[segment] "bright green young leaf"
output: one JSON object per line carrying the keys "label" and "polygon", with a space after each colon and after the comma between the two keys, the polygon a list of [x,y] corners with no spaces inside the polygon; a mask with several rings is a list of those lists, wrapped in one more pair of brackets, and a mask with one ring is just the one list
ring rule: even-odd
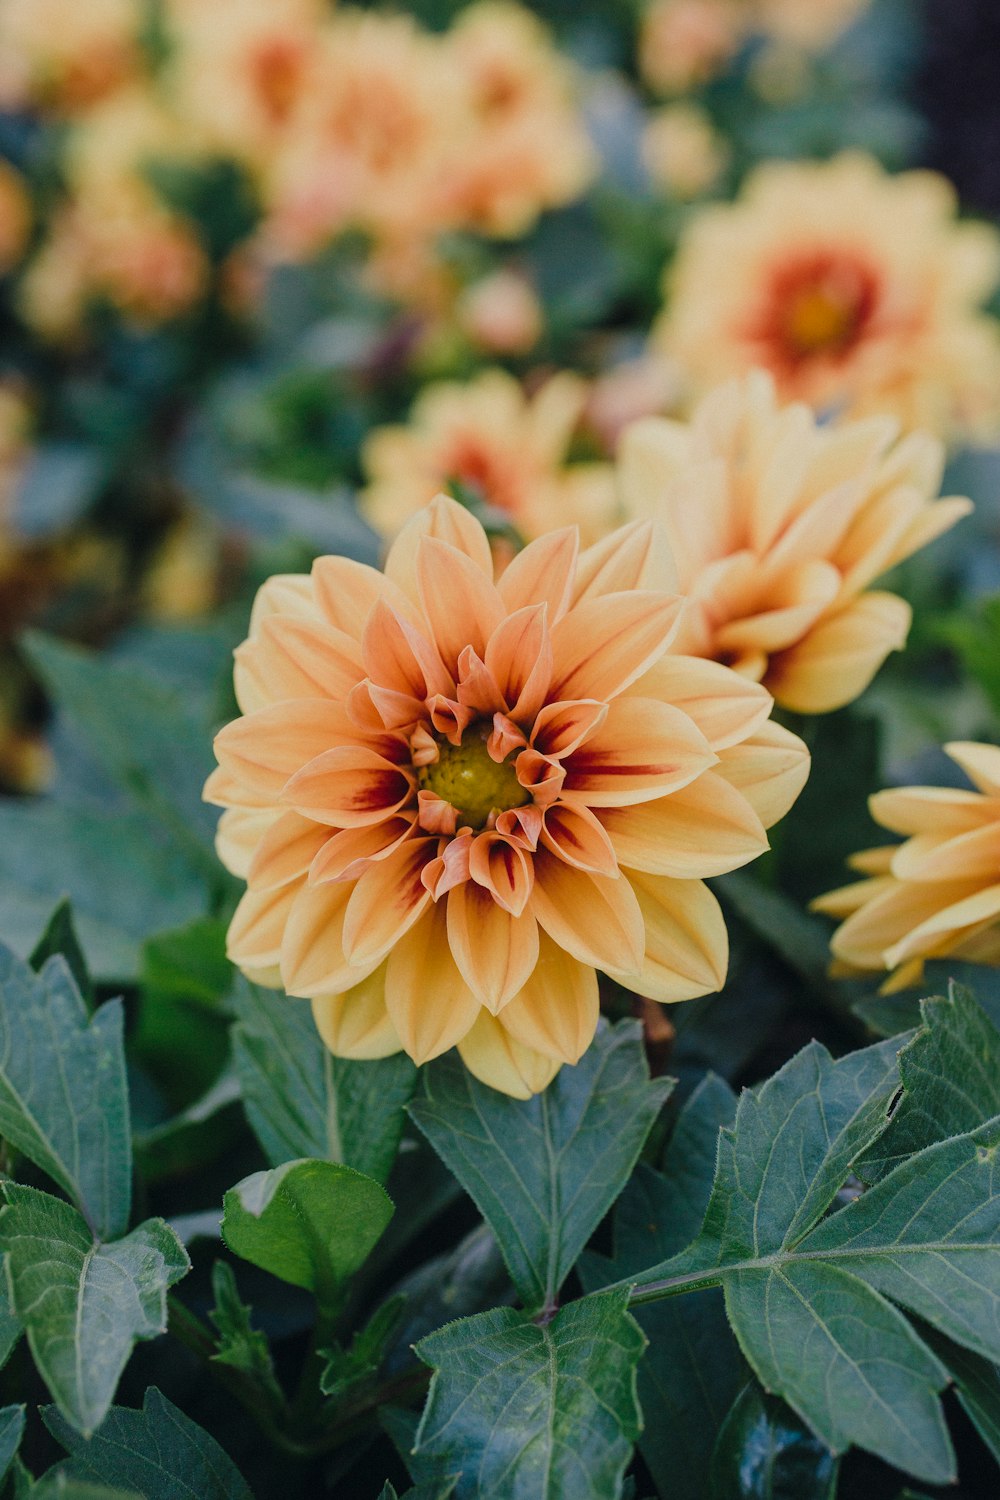
{"label": "bright green young leaf", "polygon": [[8,1205],[0,1213],[0,1249],[6,1252],[6,1267],[14,1309],[24,1323],[35,1364],[62,1413],[82,1432],[90,1434],[101,1424],[111,1404],[119,1378],[136,1340],[152,1338],[166,1330],[166,1291],[189,1270],[189,1259],[173,1231],[161,1220],[151,1219],[120,1240],[97,1244],[83,1219],[69,1204],[34,1189],[9,1182],[4,1187]]}
{"label": "bright green young leaf", "polygon": [[899,1062],[903,1093],[886,1131],[862,1159],[859,1170],[867,1181],[883,1175],[915,1152],[946,1137],[972,1131],[984,1121],[1000,1114],[1000,1033],[969,991],[951,984],[948,996],[922,1000],[920,1007],[924,1025],[901,1052]]}
{"label": "bright green young leaf", "polygon": [[131,1197],[131,1145],[121,1002],[107,1002],[91,1017],[63,957],[50,957],[38,975],[0,944],[0,1133],[53,1179],[74,1200],[98,1238],[114,1238],[128,1226]]}
{"label": "bright green young leaf", "polygon": [[218,1347],[212,1358],[219,1363],[239,1370],[253,1380],[269,1403],[280,1409],[284,1404],[284,1396],[276,1377],[267,1335],[252,1326],[249,1307],[240,1300],[235,1274],[227,1262],[217,1261],[213,1267],[212,1284],[215,1302],[209,1316],[217,1331]]}
{"label": "bright green young leaf", "polygon": [[[649,1342],[638,1367],[638,1392],[644,1420],[639,1449],[660,1491],[672,1500],[707,1500],[712,1455],[719,1430],[747,1375],[746,1366],[726,1319],[721,1291],[713,1288],[636,1309],[635,1316]],[[613,1260],[585,1251],[578,1268],[585,1291],[628,1279],[650,1265],[678,1253],[697,1234],[709,1201],[714,1176],[719,1129],[732,1123],[737,1101],[725,1082],[708,1074],[689,1099],[676,1122],[664,1159],[662,1174],[640,1162],[615,1207]]]}
{"label": "bright green young leaf", "polygon": [[606,1500],[616,1495],[641,1425],[634,1372],[646,1340],[627,1309],[627,1290],[601,1292],[563,1308],[545,1325],[507,1307],[450,1324],[420,1342],[416,1351],[435,1371],[416,1441],[417,1451],[439,1461],[442,1473],[459,1471],[455,1500],[522,1500]]}
{"label": "bright green young leaf", "polygon": [[336,1306],[345,1282],[364,1263],[389,1221],[394,1207],[379,1183],[350,1168],[326,1161],[305,1159],[248,1177],[225,1194],[222,1233],[226,1244],[236,1254],[285,1281],[312,1291],[323,1306]]}
{"label": "bright green young leaf", "polygon": [[53,1407],[42,1410],[46,1425],[71,1456],[59,1467],[68,1477],[81,1482],[121,1486],[133,1489],[147,1500],[253,1500],[250,1490],[227,1454],[213,1438],[164,1397],[154,1386],[146,1391],[142,1411],[114,1406],[99,1430],[86,1442]]}
{"label": "bright green young leaf", "polygon": [[749,1382],[734,1401],[716,1441],[711,1470],[711,1489],[703,1492],[713,1500],[835,1500],[840,1461],[801,1424],[783,1402],[763,1393],[754,1382]]}
{"label": "bright green young leaf", "polygon": [[233,1053],[249,1121],[271,1163],[276,1166],[301,1157],[340,1162],[385,1183],[395,1160],[405,1122],[404,1108],[416,1083],[416,1068],[403,1053],[372,1063],[333,1058],[319,1037],[308,1004],[240,980],[235,995],[239,1023],[233,1029]]}
{"label": "bright green young leaf", "polygon": [[526,1102],[517,1101],[478,1082],[456,1058],[446,1055],[422,1071],[422,1088],[409,1107],[409,1113],[482,1212],[495,1235],[521,1300],[528,1308],[554,1307],[561,1287],[594,1228],[623,1189],[656,1115],[673,1086],[670,1080],[650,1081],[638,1024],[627,1020],[614,1028],[603,1027],[577,1066],[563,1068],[546,1091]]}
{"label": "bright green young leaf", "polygon": [[63,898],[58,904],[28,959],[30,966],[38,972],[49,958],[60,954],[65,960],[75,983],[89,1007],[93,1004],[93,988],[73,921],[71,904]]}
{"label": "bright green young leaf", "polygon": [[320,1377],[320,1387],[324,1394],[339,1398],[374,1379],[378,1372],[390,1343],[398,1332],[407,1300],[401,1296],[394,1296],[382,1304],[363,1327],[355,1335],[349,1349],[338,1344],[320,1352],[327,1358],[327,1364]]}
{"label": "bright green young leaf", "polygon": [[20,1445],[25,1426],[25,1407],[21,1405],[11,1405],[0,1408],[0,1484],[5,1478]]}

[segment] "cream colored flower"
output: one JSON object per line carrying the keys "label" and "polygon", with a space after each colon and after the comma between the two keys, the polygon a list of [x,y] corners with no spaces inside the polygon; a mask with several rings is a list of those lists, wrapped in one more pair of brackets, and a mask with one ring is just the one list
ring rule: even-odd
{"label": "cream colored flower", "polygon": [[903,647],[910,622],[910,607],[895,595],[870,589],[882,573],[935,538],[972,508],[965,498],[936,499],[945,457],[940,441],[921,432],[897,441],[897,425],[887,417],[823,427],[804,404],[781,405],[769,375],[761,371],[728,383],[701,401],[688,424],[652,418],[627,429],[620,446],[620,488],[627,515],[663,521],[674,549],[681,591],[689,597],[679,636],[679,650],[724,661],[767,687],[781,705],[805,713],[825,712],[849,702],[865,688],[889,651]]}
{"label": "cream colored flower", "polygon": [[887,993],[920,983],[927,959],[949,957],[1000,966],[1000,747],[959,741],[943,747],[974,784],[975,791],[923,786],[892,789],[875,794],[868,803],[874,820],[890,831],[904,836],[904,842],[864,851],[849,862],[868,878],[818,898],[812,908],[843,920],[830,941],[841,974],[890,971],[882,990]]}
{"label": "cream colored flower", "polygon": [[827,163],[769,163],[753,172],[736,203],[703,208],[691,218],[666,281],[667,306],[654,332],[655,340],[686,367],[697,392],[756,365],[772,371],[782,397],[805,400],[817,408],[859,414],[888,411],[908,427],[926,427],[945,436],[993,432],[1000,426],[1000,338],[996,322],[978,310],[1000,278],[1000,236],[991,226],[955,222],[956,196],[945,179],[929,172],[885,173],[872,158],[847,153]]}
{"label": "cream colored flower", "polygon": [[363,513],[380,533],[391,537],[438,492],[457,482],[465,492],[505,517],[524,538],[533,538],[560,525],[578,524],[585,541],[603,535],[616,523],[617,507],[612,472],[606,464],[566,464],[568,447],[588,396],[587,384],[568,371],[552,377],[530,397],[506,371],[489,369],[468,383],[442,382],[426,386],[416,400],[408,424],[374,429],[366,439],[361,459],[370,483],[360,496]]}
{"label": "cream colored flower", "polygon": [[681,602],[668,590],[671,569],[654,526],[629,526],[582,554],[572,527],[533,542],[496,581],[487,535],[465,509],[442,496],[412,520],[388,553],[385,575],[342,558],[320,558],[309,577],[277,577],[258,594],[247,642],[237,651],[236,690],[244,716],[221,731],[206,797],[225,807],[217,846],[226,865],[249,883],[229,929],[228,954],[250,976],[311,1000],[319,1031],[335,1054],[370,1059],[404,1049],[420,1063],[456,1045],[470,1070],[495,1088],[523,1098],[544,1088],[563,1063],[577,1061],[593,1037],[598,1015],[598,969],[657,1001],[670,1002],[715,990],[724,980],[728,942],[720,910],[701,878],[743,865],[766,847],[766,828],[786,811],[805,779],[808,757],[801,742],[769,721],[769,695],[719,665],[668,653]]}
{"label": "cream colored flower", "polygon": [[106,98],[139,72],[140,64],[138,37],[147,17],[142,0],[2,0],[0,7],[0,106],[13,110],[37,105],[73,116]]}
{"label": "cream colored flower", "polygon": [[668,193],[683,200],[696,198],[713,186],[726,166],[729,158],[729,149],[724,139],[715,129],[705,111],[689,104],[674,104],[654,113],[645,128],[642,144],[643,157],[653,183]]}

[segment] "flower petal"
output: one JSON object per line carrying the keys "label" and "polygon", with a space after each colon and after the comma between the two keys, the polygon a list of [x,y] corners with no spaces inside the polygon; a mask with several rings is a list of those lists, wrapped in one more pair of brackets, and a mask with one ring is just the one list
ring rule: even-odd
{"label": "flower petal", "polygon": [[544,1090],[559,1070],[560,1065],[556,1060],[522,1046],[489,1011],[481,1010],[475,1025],[459,1044],[458,1049],[464,1063],[473,1075],[488,1086],[512,1097],[525,1100]]}
{"label": "flower petal", "polygon": [[362,746],[348,745],[328,750],[314,758],[290,779],[281,795],[284,802],[312,820],[340,828],[363,826],[380,822],[396,813],[412,795],[413,785],[410,776],[375,752]]}
{"label": "flower petal", "polygon": [[561,618],[569,607],[578,554],[579,536],[577,527],[569,527],[548,534],[532,542],[517,555],[504,571],[497,585],[501,597],[511,613],[528,606],[543,603],[548,604],[548,619],[550,626]]}
{"label": "flower petal", "polygon": [[454,696],[456,684],[441,661],[437,651],[422,633],[380,599],[371,612],[363,633],[362,652],[365,668],[373,683],[394,693],[421,700],[436,693]]}
{"label": "flower petal", "polygon": [[376,603],[382,601],[415,622],[417,613],[406,596],[377,569],[343,556],[322,556],[314,561],[311,574],[317,607],[329,624],[360,642],[369,616]]}
{"label": "flower petal", "polygon": [[584,600],[559,621],[552,630],[554,669],[551,699],[581,698],[610,699],[628,687],[666,651],[677,629],[682,603],[681,599],[655,592],[633,591]]}
{"label": "flower petal", "polygon": [[492,634],[486,646],[485,666],[498,686],[508,707],[510,717],[516,722],[531,722],[545,703],[551,681],[553,660],[551,640],[546,620],[546,605],[531,605],[510,614]]}
{"label": "flower petal", "polygon": [[323,699],[308,698],[278,704],[256,711],[225,726],[215,738],[215,752],[221,766],[252,791],[275,800],[291,776],[306,764],[338,742],[343,734],[343,710],[340,705]]}
{"label": "flower petal", "polygon": [[1000,797],[1000,747],[973,742],[949,742],[944,747],[946,752],[962,769],[981,793],[992,797]]}
{"label": "flower petal", "polygon": [[770,828],[788,812],[804,786],[810,771],[809,753],[803,741],[782,726],[771,721],[764,724],[743,742],[721,751],[715,771],[748,801],[765,829]]}
{"label": "flower petal", "polygon": [[433,536],[462,552],[491,584],[493,579],[493,563],[489,540],[484,529],[466,508],[447,495],[439,494],[408,520],[398,534],[387,554],[384,567],[385,577],[419,607],[422,601],[417,575],[417,557],[420,539]]}
{"label": "flower petal", "polygon": [[234,683],[240,707],[247,713],[284,700],[312,697],[343,699],[365,675],[359,644],[351,636],[318,620],[275,615],[264,620],[258,633],[239,646],[235,653]]}
{"label": "flower petal", "polygon": [[597,730],[607,717],[608,704],[592,699],[554,702],[547,704],[536,717],[531,736],[532,747],[539,753],[547,757],[561,757],[570,754]]}
{"label": "flower petal", "polygon": [[537,961],[539,945],[536,917],[528,910],[517,917],[500,907],[483,887],[471,880],[452,888],[447,897],[447,932],[452,954],[463,977],[481,1004],[494,1013],[500,1011],[526,981]]}
{"label": "flower petal", "polygon": [[599,807],[619,807],[659,797],[692,781],[718,760],[702,734],[685,712],[656,699],[626,697],[612,700],[605,723],[563,762],[566,772],[562,798]]}
{"label": "flower petal", "polygon": [[482,833],[473,839],[470,851],[469,870],[470,878],[490,894],[494,901],[513,916],[519,916],[523,911],[530,895],[533,882],[533,866],[517,840],[512,840],[491,831]]}
{"label": "flower petal", "polygon": [[312,1011],[315,1023],[323,1041],[333,1055],[354,1060],[371,1061],[398,1053],[402,1047],[388,1013],[385,1001],[385,964],[352,989],[337,996],[323,996],[312,999]]}
{"label": "flower petal", "polygon": [[936,882],[978,878],[991,883],[1000,873],[1000,814],[992,822],[979,828],[956,835],[946,833],[918,835],[909,839],[896,850],[892,863],[892,874],[899,879],[923,882]]}
{"label": "flower petal", "polygon": [[521,1044],[561,1063],[575,1064],[593,1040],[599,1015],[599,991],[596,971],[590,965],[581,963],[563,950],[543,932],[540,936],[539,960],[525,985],[504,1008],[501,1019],[505,1029]]}
{"label": "flower petal", "polygon": [[423,914],[432,899],[421,879],[425,864],[435,855],[437,839],[412,838],[405,841],[394,851],[368,868],[355,885],[348,904],[343,931],[344,950],[353,964],[365,964],[381,960],[398,940]]}
{"label": "flower petal", "polygon": [[215,843],[216,851],[221,861],[230,872],[242,879],[246,879],[257,847],[281,815],[280,810],[273,807],[259,808],[232,807],[223,812],[216,829]]}
{"label": "flower petal", "polygon": [[541,848],[535,855],[535,883],[530,907],[543,928],[557,944],[582,962],[606,971],[638,973],[642,965],[644,946],[644,931],[639,904],[628,880],[612,879],[570,867],[555,855]]}
{"label": "flower petal", "polygon": [[503,619],[506,612],[502,601],[491,581],[483,576],[482,571],[460,551],[438,540],[424,537],[418,545],[417,573],[424,613],[437,649],[452,677],[457,679],[459,658],[468,645],[483,659],[486,644]]}
{"label": "flower petal", "polygon": [[422,1064],[448,1050],[468,1033],[480,1013],[481,1004],[461,975],[448,944],[446,902],[434,904],[393,948],[387,961],[385,996],[388,1012],[404,1049],[416,1063]]}
{"label": "flower petal", "polygon": [[410,813],[390,818],[376,824],[347,828],[328,836],[312,862],[308,876],[310,884],[319,884],[328,881],[359,878],[370,861],[384,857],[410,835],[415,820]]}
{"label": "flower petal", "polygon": [[680,709],[693,720],[715,752],[742,740],[765,723],[769,716],[773,700],[763,687],[718,662],[697,657],[669,654],[660,659],[627,690],[627,696],[657,698]]}
{"label": "flower petal", "polygon": [[672,595],[678,592],[677,572],[667,533],[658,522],[637,520],[622,526],[583,552],[579,558],[573,596],[574,607],[583,600],[636,589],[657,591]]}
{"label": "flower petal", "polygon": [[259,971],[272,969],[279,964],[285,932],[295,900],[304,888],[302,883],[261,892],[247,890],[238,903],[227,932],[226,953],[231,962],[243,970]]}
{"label": "flower petal", "polygon": [[247,873],[248,885],[255,890],[273,889],[305,875],[316,856],[331,837],[329,828],[294,812],[287,812],[274,819],[258,845]]}
{"label": "flower petal", "polygon": [[925,833],[946,833],[953,835],[980,827],[996,818],[996,810],[980,793],[965,789],[933,786],[910,786],[883,790],[869,797],[869,810],[874,820],[884,828],[907,837]]}
{"label": "flower petal", "polygon": [[615,849],[601,820],[587,806],[556,803],[545,810],[541,841],[545,848],[569,865],[613,878],[618,876],[618,862]]}
{"label": "flower petal", "polygon": [[725,982],[728,959],[728,934],[718,901],[705,885],[697,880],[677,880],[630,870],[625,872],[632,883],[645,926],[646,946],[638,978],[624,973],[612,975],[634,991],[659,1002],[672,1003],[719,991]]}
{"label": "flower petal", "polygon": [[603,810],[600,816],[620,864],[634,869],[680,879],[701,879],[727,873],[757,857],[769,847],[765,829],[747,799],[714,771],[707,771],[686,787],[662,798],[635,806]]}
{"label": "flower petal", "polygon": [[331,882],[316,886],[304,885],[298,889],[287,917],[280,958],[282,981],[287,994],[308,998],[324,995],[336,995],[351,989],[369,975],[377,966],[379,959],[355,964],[349,960],[344,950],[343,931],[347,909],[354,887],[350,882]]}
{"label": "flower petal", "polygon": [[782,706],[803,713],[827,712],[849,703],[866,688],[890,651],[904,647],[912,613],[908,604],[892,594],[873,592],[862,595],[842,610],[820,621],[797,645],[771,658],[764,684]]}

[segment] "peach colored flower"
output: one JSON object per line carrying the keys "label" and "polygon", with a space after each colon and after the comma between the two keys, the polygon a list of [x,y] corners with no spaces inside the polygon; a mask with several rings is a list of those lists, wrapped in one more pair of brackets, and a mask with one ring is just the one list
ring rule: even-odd
{"label": "peach colored flower", "polygon": [[68,115],[80,114],[136,76],[141,66],[138,36],[147,19],[143,0],[42,0],[2,0],[0,7],[0,107],[14,110],[38,105]]}
{"label": "peach colored flower", "polygon": [[889,417],[822,427],[804,404],[780,405],[770,376],[760,370],[718,389],[699,404],[688,424],[651,418],[625,431],[620,447],[620,488],[627,515],[663,521],[676,557],[681,591],[690,596],[679,633],[679,649],[726,662],[767,687],[781,705],[805,713],[826,712],[853,700],[867,685],[890,650],[903,647],[910,622],[910,607],[896,595],[869,589],[879,575],[938,536],[972,508],[968,500],[956,497],[936,501],[945,456],[939,440],[920,432],[897,441],[897,426]]}
{"label": "peach colored flower", "polygon": [[868,878],[817,898],[812,908],[843,920],[830,942],[841,975],[890,971],[882,990],[888,993],[920,983],[926,959],[949,957],[995,966],[1000,965],[1000,747],[957,741],[943,747],[973,782],[976,791],[927,786],[896,788],[876,793],[868,802],[873,817],[881,826],[904,837],[904,842],[867,850],[849,861]]}
{"label": "peach colored flower", "polygon": [[656,342],[686,367],[697,392],[757,365],[771,370],[782,396],[854,415],[889,411],[909,427],[926,427],[943,435],[994,432],[1000,424],[1000,338],[996,322],[978,309],[1000,279],[1000,235],[992,226],[955,222],[956,196],[945,179],[929,172],[885,173],[874,160],[851,152],[826,163],[768,163],[751,174],[737,202],[701,209],[689,222],[666,280],[667,306],[653,333]]}
{"label": "peach colored flower", "polygon": [[544,319],[543,310],[534,289],[525,278],[510,270],[502,269],[483,278],[467,287],[458,300],[456,307],[457,321],[463,333],[477,348],[494,355],[510,355],[525,354],[533,348],[541,335]]}
{"label": "peach colored flower", "polygon": [[456,1045],[472,1072],[500,1090],[522,1097],[543,1089],[563,1062],[576,1062],[593,1037],[598,1011],[597,969],[661,1002],[716,990],[725,976],[727,942],[721,912],[701,878],[740,866],[767,847],[764,829],[785,812],[805,779],[808,756],[801,741],[769,722],[769,695],[719,665],[668,654],[681,602],[668,590],[671,568],[655,527],[635,524],[580,554],[575,528],[554,532],[526,547],[496,583],[487,535],[458,503],[441,496],[409,523],[388,554],[385,575],[343,558],[320,558],[309,577],[274,577],[258,594],[248,640],[237,651],[236,689],[244,716],[220,731],[206,797],[225,807],[217,844],[225,864],[249,883],[229,929],[229,957],[253,978],[311,1000],[319,1031],[335,1054],[369,1059],[404,1049],[420,1063]]}
{"label": "peach colored flower", "polygon": [[370,482],[360,497],[363,513],[382,535],[392,536],[438,492],[457,482],[462,490],[506,518],[524,538],[534,538],[556,526],[579,523],[585,542],[604,534],[615,524],[617,508],[611,467],[594,463],[567,465],[567,451],[587,398],[587,383],[567,371],[552,377],[529,398],[512,375],[497,369],[484,371],[469,383],[439,382],[426,386],[416,400],[408,424],[373,429],[364,443],[361,462]]}

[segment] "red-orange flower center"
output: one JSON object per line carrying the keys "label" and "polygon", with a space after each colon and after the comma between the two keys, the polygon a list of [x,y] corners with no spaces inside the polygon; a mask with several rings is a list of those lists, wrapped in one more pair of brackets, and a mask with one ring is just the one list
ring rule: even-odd
{"label": "red-orange flower center", "polygon": [[879,299],[879,280],[871,268],[851,253],[819,252],[783,265],[773,276],[766,304],[764,336],[785,362],[797,363],[819,356],[836,357],[846,355],[869,330]]}

